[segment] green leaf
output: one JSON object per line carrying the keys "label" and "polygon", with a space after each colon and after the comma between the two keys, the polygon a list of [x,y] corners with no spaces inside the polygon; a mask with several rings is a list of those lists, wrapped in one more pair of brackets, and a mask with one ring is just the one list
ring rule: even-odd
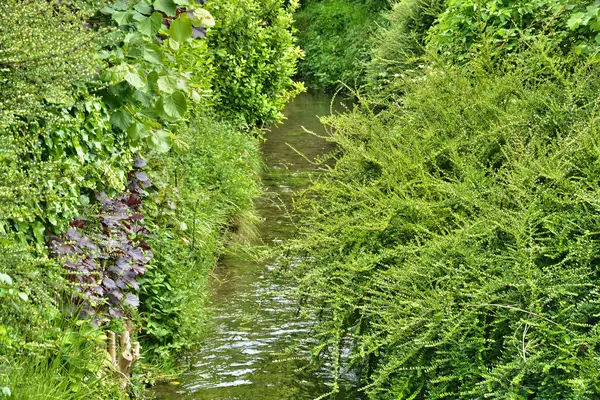
{"label": "green leaf", "polygon": [[129,11],[117,11],[112,14],[112,19],[117,22],[119,26],[126,25],[130,24],[133,20],[133,14]]}
{"label": "green leaf", "polygon": [[108,75],[109,81],[113,84],[115,84],[124,81],[128,73],[130,73],[130,66],[127,64],[120,64],[113,67],[108,71]]}
{"label": "green leaf", "polygon": [[56,226],[58,222],[57,221],[56,217],[53,215],[47,215],[47,219],[52,225]]}
{"label": "green leaf", "polygon": [[85,160],[85,153],[77,137],[73,136],[71,139],[72,144],[75,149],[81,164],[84,164]]}
{"label": "green leaf", "polygon": [[176,52],[177,51],[180,49],[180,43],[174,40],[168,40],[168,44],[171,49]]}
{"label": "green leaf", "polygon": [[161,14],[155,11],[151,16],[144,19],[139,22],[138,27],[138,31],[144,35],[152,37],[156,36],[160,29],[162,25],[162,20],[163,18]]}
{"label": "green leaf", "polygon": [[33,233],[35,238],[38,243],[43,244],[45,241],[44,235],[45,229],[44,225],[39,221],[36,221],[32,228],[33,229]]}
{"label": "green leaf", "polygon": [[157,80],[158,82],[159,77],[158,73],[155,71],[151,71],[148,75],[147,77],[148,85],[151,91],[156,92],[158,91],[158,85]]}
{"label": "green leaf", "polygon": [[174,17],[176,14],[177,7],[173,0],[156,0],[154,3],[154,8],[159,11],[161,11],[168,15]]}
{"label": "green leaf", "polygon": [[79,196],[80,202],[83,206],[88,206],[90,204],[90,200],[88,196],[86,195],[82,194]]}
{"label": "green leaf", "polygon": [[182,14],[175,20],[174,20],[169,29],[169,34],[171,39],[179,43],[182,43],[188,39],[192,38],[192,22],[187,14]]}
{"label": "green leaf", "polygon": [[123,131],[125,131],[132,125],[133,119],[131,115],[127,112],[123,111],[117,111],[110,116],[110,121],[114,127],[118,128]]}
{"label": "green leaf", "polygon": [[568,27],[573,30],[577,29],[583,22],[585,14],[580,12],[574,14],[568,19],[567,24]]}
{"label": "green leaf", "polygon": [[159,153],[165,153],[169,151],[172,145],[172,139],[168,131],[160,130],[152,135],[150,142],[152,150],[153,150]]}
{"label": "green leaf", "polygon": [[134,122],[127,131],[127,132],[129,136],[132,141],[137,142],[146,137],[149,135],[149,129],[143,124],[138,122]]}
{"label": "green leaf", "polygon": [[184,94],[180,91],[176,91],[169,95],[164,95],[161,97],[162,103],[162,107],[165,113],[169,116],[177,119],[182,118],[187,110],[187,102]]}
{"label": "green leaf", "polygon": [[134,6],[134,9],[140,13],[146,15],[150,15],[152,12],[152,8],[147,2],[143,1],[140,2]]}
{"label": "green leaf", "polygon": [[162,91],[170,94],[175,92],[178,88],[178,81],[176,77],[172,76],[168,75],[170,76],[161,76],[158,80],[157,85],[158,83],[158,88]]}
{"label": "green leaf", "polygon": [[113,5],[115,9],[124,11],[128,9],[127,2],[126,0],[116,0],[115,2],[114,0],[114,5]]}
{"label": "green leaf", "polygon": [[134,87],[138,89],[142,89],[146,87],[146,76],[134,70],[128,72],[125,77],[125,80]]}
{"label": "green leaf", "polygon": [[143,58],[147,61],[154,64],[162,64],[163,58],[163,52],[161,48],[157,45],[151,44],[150,45],[146,45],[144,48],[144,54]]}
{"label": "green leaf", "polygon": [[22,292],[18,292],[18,296],[21,300],[26,301],[28,300],[28,295],[26,293]]}
{"label": "green leaf", "polygon": [[200,8],[193,10],[193,18],[192,22],[194,26],[198,26],[202,25],[206,27],[213,27],[215,24],[214,18],[208,10]]}
{"label": "green leaf", "polygon": [[3,283],[10,286],[13,285],[13,281],[11,277],[8,275],[4,273],[0,273],[0,283]]}

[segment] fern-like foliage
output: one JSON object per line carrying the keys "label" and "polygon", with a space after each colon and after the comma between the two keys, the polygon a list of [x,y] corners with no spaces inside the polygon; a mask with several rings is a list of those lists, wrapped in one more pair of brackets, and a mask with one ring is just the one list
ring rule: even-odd
{"label": "fern-like foliage", "polygon": [[405,81],[406,93],[401,104],[388,104],[380,114],[373,114],[367,101],[353,111],[330,119],[333,140],[338,144],[337,165],[309,189],[300,204],[305,220],[301,237],[288,245],[293,261],[304,260],[294,270],[300,283],[299,293],[321,321],[318,335],[324,356],[348,337],[354,342],[350,362],[363,370],[364,390],[371,399],[589,399],[600,393],[600,301],[598,284],[600,259],[600,134],[597,121],[600,87],[600,65],[592,61],[574,66],[543,48],[529,51],[490,71],[439,66],[411,81]]}

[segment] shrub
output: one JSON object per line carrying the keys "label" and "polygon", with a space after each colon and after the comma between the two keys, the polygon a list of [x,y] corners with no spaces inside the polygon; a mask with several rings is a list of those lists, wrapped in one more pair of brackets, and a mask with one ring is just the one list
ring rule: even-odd
{"label": "shrub", "polygon": [[477,1],[473,0],[466,1],[448,0],[446,9],[439,17],[437,23],[430,32],[430,44],[434,50],[453,60],[461,62],[469,59],[471,51],[483,51],[491,58],[501,57],[505,54],[518,50],[523,43],[531,44],[541,37],[549,38],[566,53],[574,47],[577,53],[594,53],[598,48],[594,38],[600,28],[596,23],[600,9],[598,4],[576,0],[562,0],[558,1],[544,0],[536,1],[524,0],[514,1],[492,0]]}
{"label": "shrub", "polygon": [[72,0],[58,2],[5,0],[0,5],[0,14],[3,20],[0,30],[0,105],[0,130],[19,122],[21,118],[27,118],[34,115],[46,116],[55,112],[53,106],[73,103],[72,83],[76,80],[84,80],[95,74],[95,69],[98,65],[94,56],[94,44],[98,39],[98,34],[82,24],[91,11],[81,7],[79,2]]}
{"label": "shrub", "polygon": [[317,351],[339,357],[341,347],[350,341],[352,349],[351,362],[362,370],[366,391],[371,399],[428,398],[592,399],[600,392],[598,316],[599,209],[598,204],[598,131],[596,121],[600,67],[595,61],[575,65],[543,47],[515,57],[488,73],[476,68],[437,67],[407,83],[403,105],[392,105],[377,116],[365,105],[332,120],[333,138],[340,148],[336,167],[305,194],[303,228],[299,239],[289,244],[291,262],[303,261],[296,271],[300,293],[320,319]]}
{"label": "shrub", "polygon": [[299,43],[306,55],[299,65],[299,74],[312,86],[325,89],[333,89],[343,83],[353,87],[361,85],[364,81],[364,71],[363,64],[368,60],[369,54],[368,45],[370,36],[374,30],[381,9],[386,7],[386,2],[373,4],[356,1],[334,0],[321,1],[308,1],[296,15]]}
{"label": "shrub", "polygon": [[[205,37],[213,17],[196,2],[185,0],[106,2],[92,0],[56,2],[47,0],[3,3],[0,8],[4,21],[0,29],[0,324],[0,397],[10,388],[17,397],[53,396],[63,398],[102,397],[89,394],[101,385],[108,389],[111,375],[103,369],[102,329],[91,329],[90,321],[73,318],[54,327],[67,314],[80,315],[73,308],[98,317],[94,322],[115,325],[124,312],[140,324],[127,328],[142,331],[145,349],[153,356],[190,346],[201,328],[195,323],[202,318],[203,294],[199,294],[223,244],[226,227],[238,215],[247,213],[256,194],[257,146],[251,135],[197,116],[211,113],[211,86],[228,85],[214,79],[213,68],[225,76],[232,73],[233,64],[213,62]],[[275,61],[258,72],[246,71],[253,79],[239,83],[244,95],[229,112],[231,119],[255,107],[249,124],[274,119],[290,89],[296,50],[291,44],[289,12],[276,3],[267,11],[262,3],[256,5],[253,36],[247,36],[247,47],[264,51]],[[160,255],[148,266],[152,252],[146,239],[151,232]],[[74,381],[85,381],[78,395],[73,395]],[[144,304],[137,314],[139,284]],[[89,348],[77,336],[85,330]],[[20,373],[31,374],[22,384],[17,380]],[[65,352],[69,363],[79,357],[79,365],[65,365]],[[151,167],[141,170],[146,163],[140,156],[151,160]],[[232,26],[225,34],[233,34],[240,26]],[[22,352],[23,345],[40,351]],[[263,79],[261,89],[255,93],[256,83]],[[273,23],[272,29],[262,25],[265,20]],[[176,217],[170,206],[178,206]],[[141,279],[147,266],[149,274]]]}
{"label": "shrub", "polygon": [[388,96],[398,81],[397,77],[413,73],[420,74],[419,65],[427,62],[423,58],[425,51],[428,32],[440,13],[444,10],[444,0],[404,0],[393,5],[391,10],[383,14],[385,23],[376,30],[371,41],[370,60],[366,65],[367,82],[369,86],[369,94],[383,98]]}
{"label": "shrub", "polygon": [[248,128],[278,121],[282,118],[281,112],[286,102],[302,90],[302,85],[293,82],[291,77],[295,74],[296,62],[301,53],[295,44],[292,32],[292,16],[297,6],[297,1],[286,2],[282,0],[229,0],[207,3],[207,7],[215,17],[215,27],[209,32],[208,41],[214,64],[214,72],[217,78],[213,83],[215,102],[215,110],[220,117],[233,121],[238,125]]}

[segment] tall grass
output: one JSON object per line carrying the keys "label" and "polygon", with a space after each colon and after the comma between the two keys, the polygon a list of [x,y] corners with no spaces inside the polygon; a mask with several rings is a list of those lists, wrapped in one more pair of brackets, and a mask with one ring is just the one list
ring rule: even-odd
{"label": "tall grass", "polygon": [[58,313],[55,317],[46,321],[46,334],[42,340],[31,339],[14,344],[15,351],[9,354],[0,351],[0,387],[8,388],[11,394],[6,398],[19,400],[64,400],[117,399],[126,398],[124,393],[120,392],[117,381],[112,379],[112,371],[106,350],[105,335],[88,321]]}

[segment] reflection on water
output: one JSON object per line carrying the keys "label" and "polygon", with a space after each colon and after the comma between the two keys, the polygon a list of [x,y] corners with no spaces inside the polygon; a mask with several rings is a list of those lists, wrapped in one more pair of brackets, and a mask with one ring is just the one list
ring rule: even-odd
{"label": "reflection on water", "polygon": [[[271,273],[277,266],[277,259],[261,264],[246,260],[230,259],[223,262],[216,270],[211,294],[214,329],[197,353],[191,356],[190,370],[178,379],[180,386],[166,383],[153,389],[158,399],[233,400],[260,400],[313,399],[328,392],[331,379],[327,365],[315,370],[308,365],[307,360],[313,322],[302,318],[290,294],[292,284]],[[285,112],[287,119],[284,124],[271,130],[263,147],[263,155],[267,169],[264,175],[265,193],[258,207],[264,221],[260,228],[263,243],[269,244],[285,239],[294,229],[287,213],[293,190],[307,182],[305,178],[317,168],[293,149],[300,151],[310,160],[329,151],[332,145],[324,140],[305,133],[302,127],[319,134],[325,133],[317,117],[329,114],[331,100],[328,96],[315,94],[302,94],[287,106]],[[356,399],[355,394],[340,394],[339,399]]]}

